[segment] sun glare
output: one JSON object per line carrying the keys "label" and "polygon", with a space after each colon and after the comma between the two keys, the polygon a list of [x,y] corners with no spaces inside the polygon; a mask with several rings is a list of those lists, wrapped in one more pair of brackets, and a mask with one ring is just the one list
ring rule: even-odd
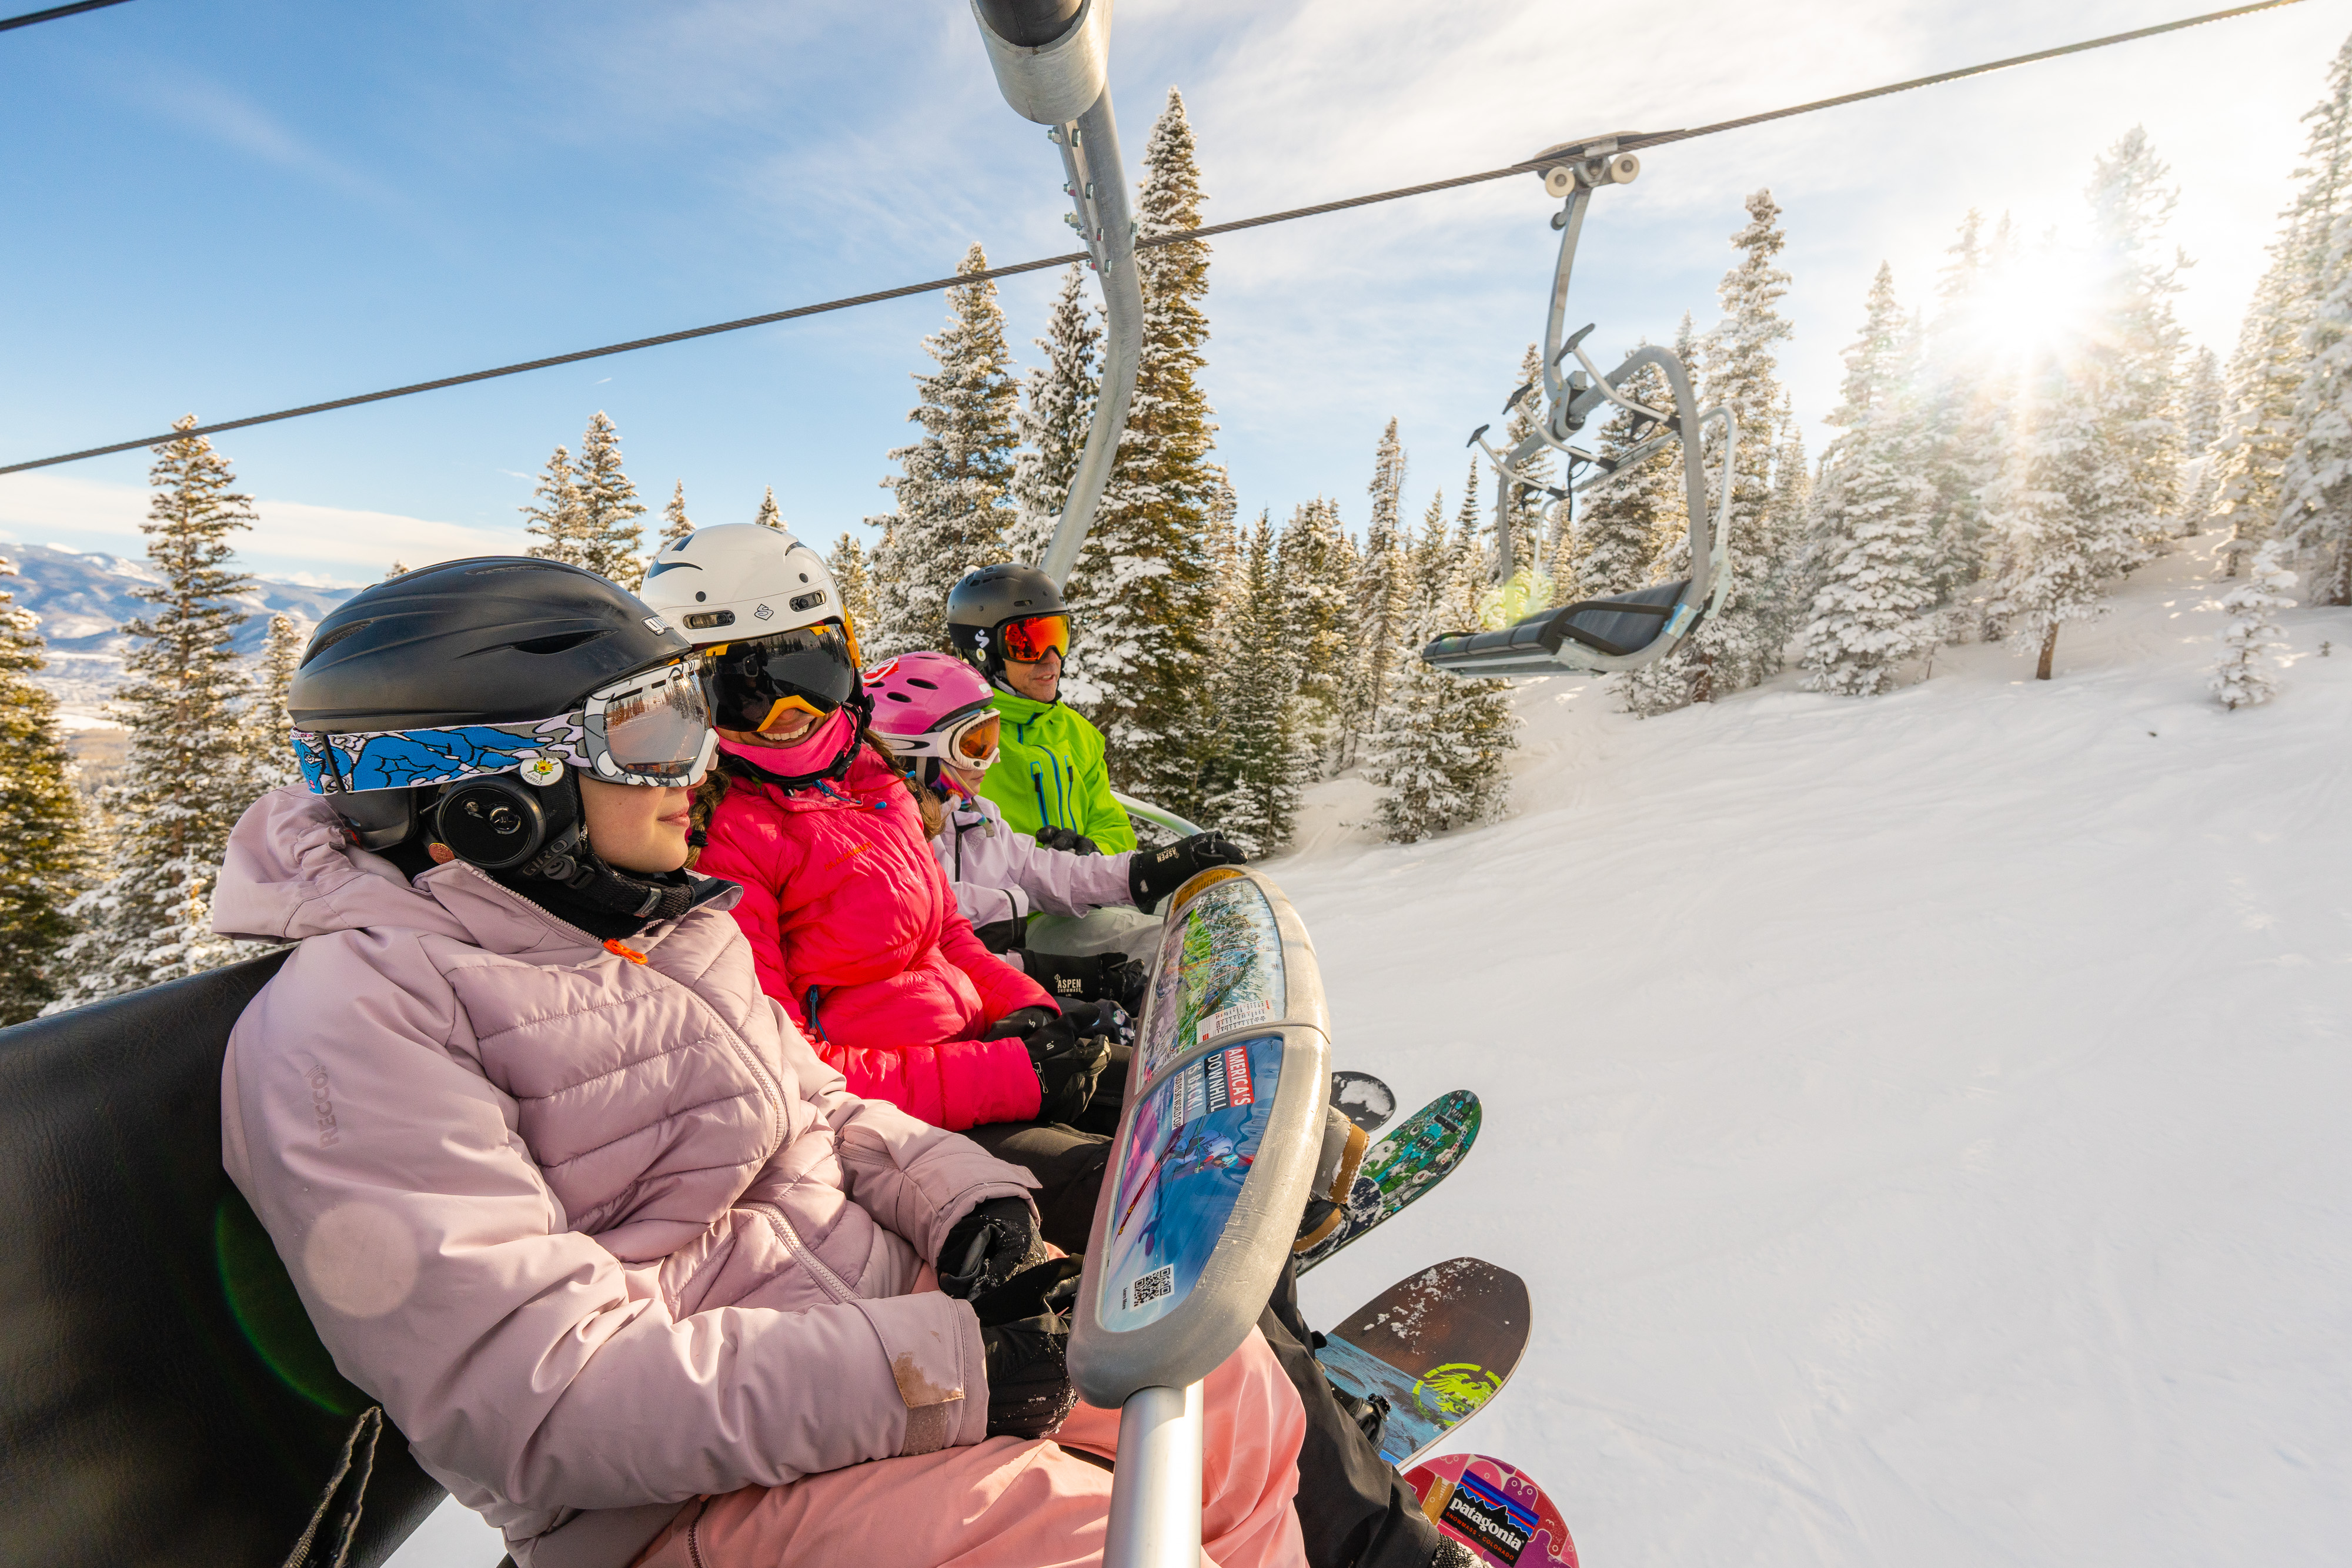
{"label": "sun glare", "polygon": [[2088,258],[2080,252],[2052,247],[2037,255],[2021,256],[1999,266],[1979,292],[1970,313],[1972,332],[1998,361],[2023,362],[2045,352],[2063,352],[2077,342],[2091,315],[2093,278]]}

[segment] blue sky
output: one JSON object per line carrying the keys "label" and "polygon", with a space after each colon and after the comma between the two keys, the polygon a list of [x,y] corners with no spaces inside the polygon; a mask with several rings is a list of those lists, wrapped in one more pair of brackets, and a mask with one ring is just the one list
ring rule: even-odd
{"label": "blue sky", "polygon": [[[325,6],[282,0],[137,0],[0,38],[0,455],[25,457],[145,434],[185,411],[217,419],[944,274],[974,238],[1004,261],[1066,248],[1054,149],[999,100],[962,0],[895,5],[604,2]],[[2291,183],[2302,128],[2352,6],[2315,4],[1652,153],[1636,185],[1601,194],[1579,262],[1577,308],[1609,350],[1669,333],[1685,308],[1708,322],[1744,193],[1769,184],[1785,207],[1797,336],[1782,354],[1814,451],[1870,274],[1886,258],[1906,299],[1921,297],[1964,210],[2011,211],[2028,234],[2075,224],[2094,154],[2142,122],[2183,187],[2175,235],[2197,261],[2180,310],[2193,336],[2225,353]],[[1131,161],[1171,84],[1187,96],[1215,220],[1498,164],[1576,134],[1686,125],[2169,18],[2201,0],[1951,5],[1830,0],[1762,7],[1730,0],[1622,8],[1481,0],[1433,8],[1385,0],[1120,0],[1112,77]],[[618,423],[631,475],[655,505],[682,478],[697,522],[746,521],[771,484],[789,521],[822,542],[872,513],[942,300],[929,297],[221,437],[264,518],[246,554],[271,575],[366,581],[391,561],[516,549],[531,474],[600,407]],[[1412,455],[1411,506],[1461,485],[1465,434],[1494,413],[1541,321],[1552,209],[1531,177],[1218,241],[1206,384],[1245,512],[1331,494],[1360,526],[1374,440],[1395,414]],[[145,459],[137,454],[0,479],[0,536],[136,553]],[[1025,355],[1053,284],[1050,274],[1004,288],[1011,336]]]}

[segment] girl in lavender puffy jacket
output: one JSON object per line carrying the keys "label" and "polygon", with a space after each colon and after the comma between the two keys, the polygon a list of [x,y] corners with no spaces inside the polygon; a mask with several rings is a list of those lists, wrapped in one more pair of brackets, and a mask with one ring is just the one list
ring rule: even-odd
{"label": "girl in lavender puffy jacket", "polygon": [[1059,998],[1115,1001],[1136,1011],[1146,976],[1134,956],[1115,952],[1090,957],[1037,952],[1022,946],[1026,920],[1034,913],[1083,917],[1098,907],[1131,906],[1147,912],[1201,869],[1244,861],[1239,849],[1217,833],[1199,833],[1168,848],[1101,854],[1082,836],[1050,844],[1010,827],[997,805],[979,794],[979,785],[996,758],[1000,721],[987,680],[961,660],[934,652],[904,654],[865,674],[865,687],[874,702],[872,734],[908,769],[938,863],[952,886],[960,907],[985,945],[1018,966]]}

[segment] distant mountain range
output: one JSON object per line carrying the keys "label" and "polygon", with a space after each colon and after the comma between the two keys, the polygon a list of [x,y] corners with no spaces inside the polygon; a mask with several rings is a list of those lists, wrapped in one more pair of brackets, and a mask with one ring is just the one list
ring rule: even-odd
{"label": "distant mountain range", "polygon": [[[48,666],[34,678],[70,711],[93,716],[122,680],[122,656],[130,642],[119,630],[126,622],[152,612],[157,607],[137,594],[162,580],[159,572],[144,559],[78,552],[52,546],[0,542],[0,555],[16,561],[20,576],[0,579],[0,589],[12,594],[17,606],[33,612],[47,644]],[[270,614],[283,612],[306,631],[357,590],[315,588],[261,580],[236,601],[251,617],[236,631],[235,647],[248,657],[262,647]]]}

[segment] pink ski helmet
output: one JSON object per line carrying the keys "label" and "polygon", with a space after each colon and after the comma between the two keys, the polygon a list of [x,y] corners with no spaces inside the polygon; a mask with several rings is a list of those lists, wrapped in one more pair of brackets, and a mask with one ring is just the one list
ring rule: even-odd
{"label": "pink ski helmet", "polygon": [[1000,726],[987,679],[961,660],[936,652],[917,652],[899,656],[864,674],[865,689],[874,704],[870,732],[900,761],[919,765],[918,771],[927,783],[937,776],[929,759],[952,760],[959,767],[983,772],[996,758]]}

